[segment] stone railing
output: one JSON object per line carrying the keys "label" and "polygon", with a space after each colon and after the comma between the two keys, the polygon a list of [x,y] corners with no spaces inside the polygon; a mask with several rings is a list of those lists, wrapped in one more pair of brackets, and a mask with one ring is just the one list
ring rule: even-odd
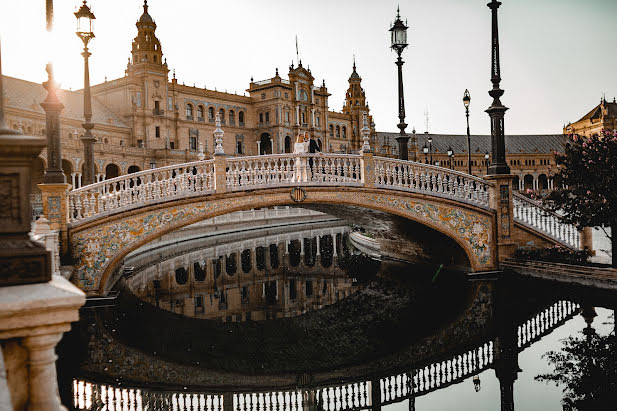
{"label": "stone railing", "polygon": [[152,169],[122,176],[86,186],[69,192],[68,196],[69,206],[69,222],[73,222],[97,215],[102,215],[111,211],[128,209],[162,201],[178,198],[182,198],[214,192],[214,160],[206,160]]}
{"label": "stone railing", "polygon": [[254,188],[299,185],[340,185],[361,186],[363,181],[362,174],[362,156],[358,155],[332,154],[298,154],[291,156],[287,154],[280,154],[263,156],[241,157],[228,159],[227,187],[233,191]]}
{"label": "stone railing", "polygon": [[489,189],[492,184],[480,178],[445,168],[411,161],[405,161],[381,157],[374,157],[375,171],[375,187],[393,189],[427,194],[481,206],[489,207]]}
{"label": "stone railing", "polygon": [[42,244],[51,255],[51,269],[52,275],[60,275],[60,273],[59,234],[57,230],[51,230],[50,227],[49,222],[45,217],[41,217],[36,220],[30,233],[31,239]]}
{"label": "stone railing", "polygon": [[513,192],[513,214],[515,221],[519,222],[542,233],[566,246],[573,248],[579,248],[580,242],[580,234],[576,227],[572,225],[564,223],[557,214],[548,211],[539,203],[524,196],[519,193]]}

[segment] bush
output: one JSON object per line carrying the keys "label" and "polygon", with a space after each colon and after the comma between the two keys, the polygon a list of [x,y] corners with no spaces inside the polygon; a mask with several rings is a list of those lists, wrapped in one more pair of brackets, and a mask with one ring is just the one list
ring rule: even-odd
{"label": "bush", "polygon": [[590,255],[589,251],[585,250],[572,250],[562,246],[556,245],[556,246],[545,248],[520,248],[516,250],[514,256],[520,259],[553,262],[580,265],[589,265],[588,259]]}

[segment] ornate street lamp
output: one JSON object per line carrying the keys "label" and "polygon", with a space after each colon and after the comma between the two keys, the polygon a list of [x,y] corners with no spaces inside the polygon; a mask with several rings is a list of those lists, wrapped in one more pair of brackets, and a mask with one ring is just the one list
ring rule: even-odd
{"label": "ornate street lamp", "polygon": [[96,139],[91,132],[95,125],[91,123],[92,114],[89,72],[89,58],[91,55],[88,48],[88,44],[91,39],[95,37],[92,31],[92,25],[95,17],[84,0],[79,10],[74,13],[77,20],[77,29],[76,34],[82,40],[84,47],[82,54],[84,58],[84,115],[85,121],[83,125],[85,132],[81,139],[84,146],[84,162],[83,185],[88,185],[94,183],[95,166],[94,161],[94,150],[93,146]]}
{"label": "ornate street lamp", "polygon": [[429,147],[425,144],[423,147],[423,152],[425,156],[425,164],[428,164],[428,159]]}
{"label": "ornate street lamp", "polygon": [[427,140],[429,144],[430,163],[432,166],[433,162],[433,160],[432,153],[433,155],[432,145],[432,141],[433,141],[432,137],[429,136]]}
{"label": "ornate street lamp", "polygon": [[487,173],[488,175],[489,160],[490,156],[487,150],[484,155],[485,162],[486,166]]}
{"label": "ornate street lamp", "polygon": [[453,160],[454,154],[453,150],[450,145],[447,150],[447,154],[450,160],[450,168],[453,169]]}
{"label": "ornate street lamp", "polygon": [[399,123],[397,126],[400,130],[400,135],[396,139],[399,145],[399,159],[408,160],[408,144],[409,136],[406,135],[405,130],[407,125],[405,122],[405,112],[403,87],[402,68],[404,63],[401,57],[403,50],[408,46],[407,39],[407,30],[408,26],[401,21],[399,9],[397,7],[397,14],[395,22],[389,30],[391,33],[391,48],[397,52],[398,57],[396,64],[398,67],[398,89]]}
{"label": "ornate street lamp", "polygon": [[468,162],[468,174],[472,175],[471,160],[471,144],[470,137],[469,118],[469,114],[470,94],[467,88],[464,93],[463,101],[465,108],[466,112],[467,130],[467,140]]}
{"label": "ornate street lamp", "polygon": [[486,5],[492,10],[492,47],[491,54],[492,58],[491,69],[491,80],[493,87],[489,94],[493,99],[491,106],[486,110],[491,120],[491,142],[492,162],[487,173],[492,175],[503,174],[510,174],[510,169],[506,162],[505,155],[504,120],[505,111],[509,109],[501,103],[500,98],[504,93],[500,88],[500,67],[499,50],[498,27],[498,21],[497,12],[501,2],[493,0]]}

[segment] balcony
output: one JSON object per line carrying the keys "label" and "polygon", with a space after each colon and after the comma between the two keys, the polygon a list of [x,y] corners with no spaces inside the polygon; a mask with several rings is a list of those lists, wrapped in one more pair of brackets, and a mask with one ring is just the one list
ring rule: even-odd
{"label": "balcony", "polygon": [[230,120],[229,123],[230,126],[235,126],[236,124],[235,120]]}
{"label": "balcony", "polygon": [[243,122],[239,122],[239,127],[244,127],[245,125],[245,123]]}
{"label": "balcony", "polygon": [[258,127],[270,127],[270,122],[268,121],[264,122],[262,122],[258,123]]}
{"label": "balcony", "polygon": [[155,116],[164,116],[164,110],[155,108],[152,110],[152,114]]}
{"label": "balcony", "polygon": [[197,121],[200,122],[205,122],[205,121],[204,117],[197,117]]}
{"label": "balcony", "polygon": [[207,120],[211,123],[214,123],[215,122],[215,118],[211,117]]}
{"label": "balcony", "polygon": [[188,115],[186,116],[186,120],[188,120],[193,121],[193,117]]}

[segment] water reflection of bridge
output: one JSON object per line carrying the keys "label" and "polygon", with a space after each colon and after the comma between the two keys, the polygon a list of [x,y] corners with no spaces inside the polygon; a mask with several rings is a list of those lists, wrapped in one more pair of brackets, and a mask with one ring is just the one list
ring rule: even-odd
{"label": "water reflection of bridge", "polygon": [[[74,406],[80,410],[133,411],[150,409],[187,411],[212,410],[350,410],[379,409],[383,406],[409,399],[413,404],[414,398],[460,382],[489,368],[498,368],[503,360],[498,341],[491,339],[475,347],[426,364],[419,364],[408,371],[378,378],[357,380],[335,385],[310,386],[310,378],[299,379],[297,388],[285,390],[259,391],[217,392],[161,391],[99,383],[83,380],[74,379]],[[578,306],[571,302],[562,300],[550,305],[516,327],[516,353],[521,351],[559,327],[578,312]]]}

